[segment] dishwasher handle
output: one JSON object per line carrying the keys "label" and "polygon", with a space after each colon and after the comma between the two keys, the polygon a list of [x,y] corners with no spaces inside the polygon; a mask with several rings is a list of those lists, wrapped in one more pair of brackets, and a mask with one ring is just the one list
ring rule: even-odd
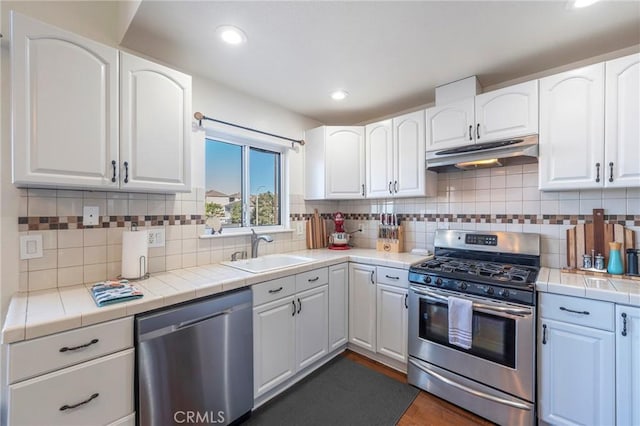
{"label": "dishwasher handle", "polygon": [[202,322],[221,316],[230,314],[232,311],[232,309],[229,309],[222,311],[209,315],[182,322],[178,324],[174,329],[177,330]]}

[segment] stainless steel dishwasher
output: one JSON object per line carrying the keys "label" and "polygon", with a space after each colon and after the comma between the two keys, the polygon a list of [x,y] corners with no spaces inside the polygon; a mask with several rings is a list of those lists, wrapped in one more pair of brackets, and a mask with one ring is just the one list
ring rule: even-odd
{"label": "stainless steel dishwasher", "polygon": [[206,299],[187,303],[180,306],[136,317],[137,367],[137,424],[147,426],[183,424],[228,424],[250,412],[253,405],[253,348],[252,325],[252,295],[250,289],[246,289]]}

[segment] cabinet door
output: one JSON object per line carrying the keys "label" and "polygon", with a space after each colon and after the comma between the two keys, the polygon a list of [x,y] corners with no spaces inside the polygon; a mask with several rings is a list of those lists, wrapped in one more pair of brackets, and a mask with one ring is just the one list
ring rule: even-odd
{"label": "cabinet door", "polygon": [[604,63],[594,65],[544,78],[540,80],[539,185],[541,190],[599,188],[603,186],[606,173],[604,161]]}
{"label": "cabinet door", "polygon": [[118,57],[117,50],[26,17],[14,12],[12,16],[11,55],[12,79],[12,126],[13,182],[19,185],[50,186],[92,189],[118,187],[117,176],[113,183],[114,169],[112,161],[118,164]]}
{"label": "cabinet door", "polygon": [[323,286],[296,294],[296,299],[298,307],[296,312],[296,361],[297,369],[300,370],[312,364],[324,356],[328,353],[328,284]]}
{"label": "cabinet door", "polygon": [[475,96],[476,143],[489,142],[534,134],[538,133],[538,81],[534,80]]}
{"label": "cabinet door", "polygon": [[296,307],[293,297],[287,297],[279,300],[255,307],[253,311],[254,355],[254,398],[260,396],[295,374],[296,369],[295,348],[295,317]]}
{"label": "cabinet door", "polygon": [[613,425],[615,421],[615,371],[614,334],[611,332],[549,320],[543,318],[538,334],[541,338],[540,351],[539,386],[540,418],[551,424],[574,425]]}
{"label": "cabinet door", "polygon": [[191,174],[190,165],[191,112],[192,108],[191,95],[191,77],[179,72],[121,51],[120,75],[121,103],[121,129],[120,142],[121,164],[121,187],[126,190],[164,191],[168,192],[189,191]]}
{"label": "cabinet door", "polygon": [[340,264],[329,267],[329,351],[332,351],[347,343],[348,337],[348,291],[349,287],[348,274],[348,263]]}
{"label": "cabinet door", "polygon": [[403,362],[407,362],[407,330],[408,310],[407,290],[392,286],[377,284],[377,352]]}
{"label": "cabinet door", "polygon": [[376,270],[375,266],[356,264],[350,264],[349,269],[349,342],[369,350],[375,353],[376,347],[376,279],[375,274]]}
{"label": "cabinet door", "polygon": [[393,196],[393,186],[394,175],[393,166],[394,162],[393,137],[391,119],[368,125],[365,128],[366,160],[365,171],[366,169],[366,196],[372,198],[381,198]]}
{"label": "cabinet door", "polygon": [[640,53],[607,62],[606,69],[605,109],[606,113],[605,122],[605,187],[640,187]]}
{"label": "cabinet door", "polygon": [[326,164],[326,199],[348,199],[361,198],[365,197],[364,144],[364,127],[326,127],[326,147],[325,152]]}
{"label": "cabinet door", "polygon": [[393,189],[396,196],[425,196],[425,179],[426,175],[425,164],[425,119],[423,111],[418,111],[397,117],[393,119],[394,144],[394,176]]}
{"label": "cabinet door", "polygon": [[616,404],[616,419],[618,425],[640,425],[640,308],[616,305]]}
{"label": "cabinet door", "polygon": [[442,106],[433,107],[426,110],[426,128],[427,138],[426,142],[428,151],[434,151],[468,145],[474,144],[474,97],[458,101]]}

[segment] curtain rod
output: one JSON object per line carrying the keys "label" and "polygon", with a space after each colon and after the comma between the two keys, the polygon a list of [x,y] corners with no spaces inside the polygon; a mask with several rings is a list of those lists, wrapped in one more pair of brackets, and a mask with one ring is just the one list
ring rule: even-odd
{"label": "curtain rod", "polygon": [[194,112],[194,118],[199,121],[199,126],[202,127],[202,120],[206,120],[211,121],[230,126],[238,128],[245,130],[254,132],[273,137],[289,141],[293,143],[297,143],[301,145],[301,146],[305,145],[305,141],[303,139],[299,140],[294,139],[270,133],[255,129],[232,123],[212,118],[206,116],[200,112]]}

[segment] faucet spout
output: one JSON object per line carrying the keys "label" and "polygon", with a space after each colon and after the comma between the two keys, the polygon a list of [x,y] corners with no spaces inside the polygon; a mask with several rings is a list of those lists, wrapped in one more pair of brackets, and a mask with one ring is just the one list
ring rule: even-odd
{"label": "faucet spout", "polygon": [[271,236],[267,235],[258,235],[256,234],[254,229],[252,227],[251,232],[252,230],[251,239],[251,258],[255,258],[258,257],[258,250],[259,242],[262,240],[269,243],[273,242],[273,238]]}

